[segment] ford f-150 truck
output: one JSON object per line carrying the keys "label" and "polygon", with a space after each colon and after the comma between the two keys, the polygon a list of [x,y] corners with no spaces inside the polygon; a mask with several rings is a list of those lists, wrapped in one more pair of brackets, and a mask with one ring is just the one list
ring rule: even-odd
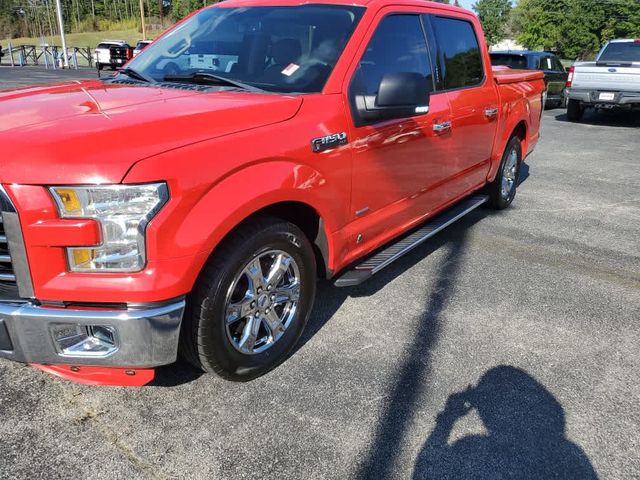
{"label": "ford f-150 truck", "polygon": [[174,362],[179,352],[197,367],[232,380],[249,380],[274,368],[291,352],[311,314],[318,277],[332,278],[339,287],[360,283],[461,216],[483,204],[501,210],[514,200],[522,161],[538,142],[544,84],[542,72],[492,68],[478,18],[463,9],[421,0],[333,0],[310,3],[293,0],[229,0],[195,12],[157,39],[113,77],[0,92],[0,209],[0,357],[30,364],[67,378],[90,383],[140,385],[150,382],[156,367]]}
{"label": "ford f-150 truck", "polygon": [[566,86],[568,99],[567,110],[568,119],[575,122],[580,120],[586,108],[611,109],[640,109],[640,39],[618,39],[607,42],[597,56],[595,62],[579,62],[570,68]]}

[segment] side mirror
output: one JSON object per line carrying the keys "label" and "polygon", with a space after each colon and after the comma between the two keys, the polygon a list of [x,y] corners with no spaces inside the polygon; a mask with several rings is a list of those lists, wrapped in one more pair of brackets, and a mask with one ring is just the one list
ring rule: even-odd
{"label": "side mirror", "polygon": [[414,72],[385,73],[380,83],[377,95],[355,95],[355,106],[360,120],[359,125],[390,119],[410,117],[423,114],[428,112],[430,85],[427,77]]}

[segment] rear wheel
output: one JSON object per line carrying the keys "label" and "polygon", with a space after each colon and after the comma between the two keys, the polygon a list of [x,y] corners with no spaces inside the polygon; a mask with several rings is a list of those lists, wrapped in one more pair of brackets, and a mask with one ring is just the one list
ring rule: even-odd
{"label": "rear wheel", "polygon": [[520,174],[520,169],[522,161],[522,151],[521,140],[517,136],[513,136],[508,143],[504,152],[496,178],[484,189],[489,196],[489,200],[488,204],[491,208],[498,209],[503,209],[509,206],[515,197]]}
{"label": "rear wheel", "polygon": [[584,110],[583,106],[581,105],[579,100],[569,99],[567,105],[567,117],[569,121],[574,122],[578,122],[582,117]]}
{"label": "rear wheel", "polygon": [[313,305],[316,281],[316,262],[310,242],[297,226],[277,218],[265,217],[247,222],[230,235],[218,248],[203,270],[194,290],[188,299],[181,340],[181,351],[187,360],[206,371],[214,372],[229,380],[242,381],[250,380],[267,372],[282,362],[293,348],[305,327]]}

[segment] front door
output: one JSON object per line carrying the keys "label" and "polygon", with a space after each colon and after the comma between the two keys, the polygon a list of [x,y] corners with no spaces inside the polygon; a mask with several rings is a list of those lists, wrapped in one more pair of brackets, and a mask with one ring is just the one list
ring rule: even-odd
{"label": "front door", "polygon": [[435,193],[427,187],[444,181],[451,173],[449,162],[450,137],[448,129],[438,130],[439,125],[446,125],[451,119],[447,95],[433,92],[435,84],[430,61],[430,55],[420,15],[407,12],[390,12],[381,13],[376,28],[360,54],[360,60],[350,78],[348,90],[348,101],[352,104],[355,95],[376,95],[383,76],[388,73],[413,72],[423,75],[427,78],[431,94],[428,112],[408,118],[402,118],[369,124],[358,121],[352,106],[350,138],[353,149],[353,164],[351,209],[354,245],[357,251],[365,251],[388,239],[430,213],[439,203]]}

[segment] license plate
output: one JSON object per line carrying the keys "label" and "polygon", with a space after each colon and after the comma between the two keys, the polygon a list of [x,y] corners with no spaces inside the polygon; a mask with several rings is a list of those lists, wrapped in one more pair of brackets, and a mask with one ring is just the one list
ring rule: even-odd
{"label": "license plate", "polygon": [[615,94],[613,93],[603,92],[599,94],[599,100],[608,101],[613,101],[615,97]]}

